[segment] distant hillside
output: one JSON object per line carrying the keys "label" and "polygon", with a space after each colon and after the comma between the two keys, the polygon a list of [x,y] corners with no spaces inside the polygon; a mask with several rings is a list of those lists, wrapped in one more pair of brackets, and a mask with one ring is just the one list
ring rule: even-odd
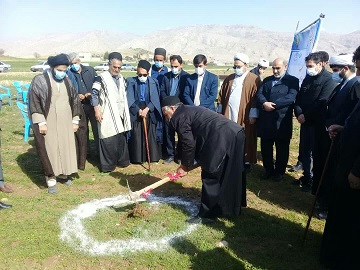
{"label": "distant hillside", "polygon": [[7,42],[0,41],[0,48],[4,49],[6,55],[21,57],[34,57],[34,53],[36,52],[42,56],[46,56],[64,52],[66,53],[73,52],[83,52],[100,53],[102,54],[107,51],[115,50],[120,45],[138,36],[128,33],[104,31],[89,31],[91,32],[79,33],[70,33],[47,35],[30,39],[19,40]]}
{"label": "distant hillside", "polygon": [[[288,58],[294,33],[268,31],[257,27],[244,25],[196,25],[158,31],[144,36],[137,36],[133,34],[102,31],[96,31],[74,34],[70,33],[66,34],[49,35],[38,38],[8,42],[0,42],[0,48],[4,49],[7,55],[22,57],[33,57],[35,51],[43,56],[63,52],[89,52],[102,54],[106,51],[117,50],[131,57],[143,51],[143,56],[152,57],[151,53],[157,47],[165,47],[169,54],[181,54],[185,60],[191,60],[195,54],[202,53],[207,55],[210,60],[220,63],[231,62],[233,55],[237,52],[243,52],[248,54],[252,63],[256,63],[260,57],[265,57],[271,60],[279,56]],[[360,30],[349,34],[340,35],[321,32],[318,50],[324,50],[332,54],[353,52],[359,44],[360,36]]]}

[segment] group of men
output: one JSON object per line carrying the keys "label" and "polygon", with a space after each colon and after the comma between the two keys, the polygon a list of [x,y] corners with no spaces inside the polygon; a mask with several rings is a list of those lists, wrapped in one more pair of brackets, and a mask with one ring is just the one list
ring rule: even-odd
{"label": "group of men", "polygon": [[[167,156],[165,165],[173,161],[177,152],[182,161],[177,171],[182,177],[197,164],[201,166],[203,185],[201,205],[198,215],[189,222],[213,222],[214,218],[221,216],[240,215],[241,206],[246,205],[246,186],[243,163],[245,135],[243,127],[215,112],[215,100],[218,94],[218,77],[206,70],[207,64],[206,56],[199,54],[194,59],[195,74],[190,75],[183,70],[183,61],[180,55],[171,55],[170,60],[170,72],[164,64],[167,52],[162,48],[156,48],[154,58],[154,66],[145,60],[140,60],[137,65],[136,76],[125,79],[120,73],[122,62],[122,55],[118,52],[109,53],[109,70],[97,75],[91,67],[82,65],[77,54],[60,54],[48,59],[50,69],[34,77],[29,90],[29,109],[39,158],[42,165],[49,193],[58,194],[57,183],[62,182],[66,185],[72,185],[71,175],[85,168],[89,138],[88,125],[90,121],[102,172],[111,172],[118,166],[122,167],[143,162],[158,162],[162,157],[162,143]],[[178,151],[175,151],[175,131],[179,137]],[[250,77],[259,82],[258,76],[250,73]],[[217,145],[216,150],[211,146]]]}
{"label": "group of men", "polygon": [[[293,127],[293,112],[301,125],[299,155],[304,172],[299,182],[304,192],[312,189],[314,194],[319,189],[319,206],[329,212],[323,241],[322,258],[326,264],[337,265],[334,253],[343,258],[349,267],[353,266],[355,253],[344,247],[348,241],[360,240],[357,228],[360,224],[359,209],[360,176],[359,159],[359,111],[360,83],[355,74],[355,67],[360,70],[360,46],[354,54],[337,55],[329,58],[326,52],[311,53],[305,58],[307,74],[300,86],[298,78],[287,74],[287,61],[278,57],[271,63],[273,75],[262,80],[261,75],[270,63],[262,58],[255,69],[249,70],[250,59],[246,54],[238,53],[234,56],[234,72],[226,78],[218,92],[218,77],[207,70],[207,57],[201,54],[195,56],[193,60],[195,72],[191,75],[183,70],[183,60],[180,55],[171,55],[169,68],[165,67],[166,50],[162,48],[155,49],[153,66],[147,60],[140,60],[137,66],[136,76],[125,79],[120,73],[122,55],[117,52],[109,53],[109,70],[97,75],[93,69],[82,65],[77,54],[61,54],[47,59],[51,68],[33,79],[29,93],[29,112],[32,120],[36,145],[44,171],[49,193],[57,193],[56,182],[61,181],[68,185],[72,184],[70,175],[84,168],[89,137],[88,126],[90,121],[100,164],[100,171],[111,172],[118,166],[125,167],[131,163],[158,162],[165,152],[164,164],[169,164],[177,158],[182,161],[177,171],[182,176],[197,165],[201,165],[203,186],[200,211],[194,222],[211,222],[218,216],[239,215],[241,207],[246,205],[246,177],[243,166],[257,163],[256,147],[257,137],[261,137],[261,153],[265,172],[262,179],[281,180],[286,170]],[[276,162],[273,161],[273,144],[276,148]],[[178,133],[178,145],[175,149],[175,133]],[[344,201],[352,205],[343,211]],[[333,73],[326,70],[328,60]],[[325,179],[319,188],[319,179]],[[331,165],[324,169],[326,161]]]}

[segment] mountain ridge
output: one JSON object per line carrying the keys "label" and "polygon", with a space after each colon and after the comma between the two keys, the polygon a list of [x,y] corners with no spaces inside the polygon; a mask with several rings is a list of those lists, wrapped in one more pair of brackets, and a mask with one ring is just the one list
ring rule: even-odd
{"label": "mountain ridge", "polygon": [[[251,25],[193,25],[159,30],[143,36],[139,36],[131,33],[108,31],[89,31],[81,33],[73,33],[51,34],[24,40],[6,41],[0,41],[0,48],[4,49],[6,55],[21,57],[34,57],[35,52],[41,55],[52,55],[62,52],[68,53],[73,51],[96,53],[102,55],[107,51],[119,51],[125,56],[134,56],[141,50],[152,52],[157,47],[165,47],[168,55],[179,54],[186,60],[191,60],[197,53],[203,53],[212,61],[218,63],[231,62],[234,54],[240,52],[248,54],[251,62],[256,63],[262,57],[272,60],[277,57],[289,58],[294,33],[270,31]],[[331,55],[342,53],[352,53],[359,44],[355,41],[360,40],[360,29],[347,34],[334,34],[321,31],[317,50],[325,50]],[[152,58],[151,52],[143,57]]]}

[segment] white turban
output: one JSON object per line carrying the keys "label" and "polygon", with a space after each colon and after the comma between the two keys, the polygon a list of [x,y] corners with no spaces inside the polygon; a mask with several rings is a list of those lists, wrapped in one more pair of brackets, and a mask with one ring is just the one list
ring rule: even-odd
{"label": "white turban", "polygon": [[236,53],[234,57],[234,60],[239,60],[245,64],[249,64],[249,58],[246,54],[240,53]]}
{"label": "white turban", "polygon": [[354,64],[352,60],[353,56],[353,54],[345,54],[343,55],[333,56],[329,59],[329,63],[330,65],[347,66],[353,66]]}
{"label": "white turban", "polygon": [[258,63],[258,65],[262,67],[267,67],[265,68],[269,67],[269,62],[265,59],[261,58]]}

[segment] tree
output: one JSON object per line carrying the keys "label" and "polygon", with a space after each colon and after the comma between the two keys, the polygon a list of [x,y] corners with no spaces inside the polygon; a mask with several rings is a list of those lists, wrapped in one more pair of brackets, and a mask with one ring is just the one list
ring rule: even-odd
{"label": "tree", "polygon": [[107,60],[109,55],[109,53],[107,50],[104,54],[103,58],[105,59],[103,60]]}
{"label": "tree", "polygon": [[40,58],[40,54],[36,52],[34,52],[34,56],[37,60],[38,59]]}
{"label": "tree", "polygon": [[0,55],[4,55],[5,51],[5,50],[1,48],[0,51]]}

